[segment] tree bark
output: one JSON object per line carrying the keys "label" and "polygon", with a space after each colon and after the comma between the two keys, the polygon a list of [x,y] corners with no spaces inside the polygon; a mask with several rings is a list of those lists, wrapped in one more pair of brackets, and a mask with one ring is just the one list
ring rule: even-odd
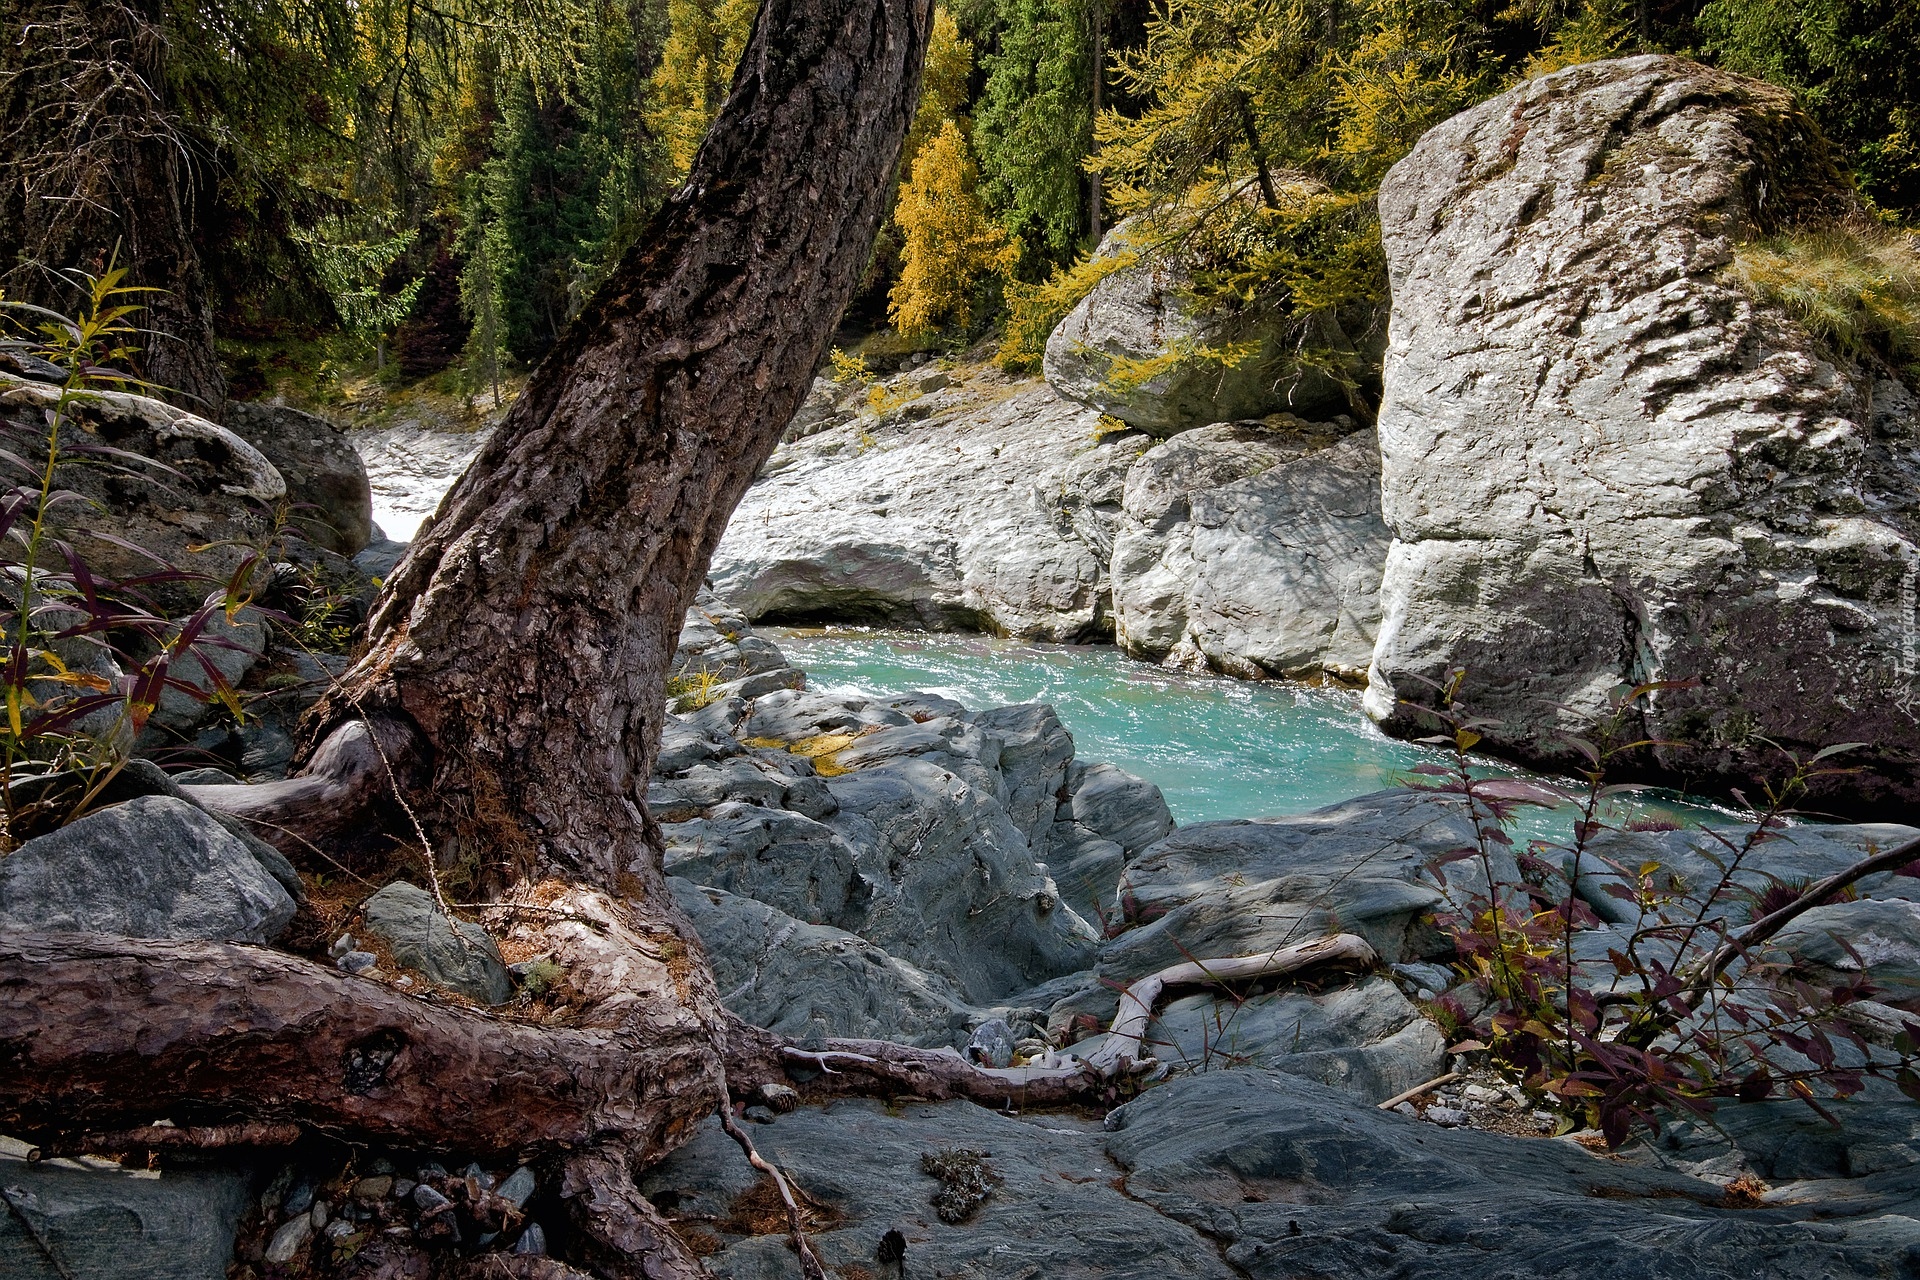
{"label": "tree bark", "polygon": [[631,1170],[672,1150],[727,1097],[724,1067],[731,1031],[696,936],[666,890],[661,839],[643,799],[665,712],[665,681],[683,617],[733,509],[797,408],[864,263],[918,96],[932,0],[765,0],[727,101],[686,182],[541,366],[513,410],[390,577],[371,617],[366,653],[307,723],[313,753],[306,776],[272,789],[200,788],[195,798],[249,818],[298,861],[378,819],[375,799],[391,796],[426,841],[431,865],[464,867],[493,902],[487,923],[521,954],[548,954],[561,969],[562,1009],[535,1025],[415,996],[272,951],[216,944],[30,935],[0,944],[0,1128],[68,1144],[149,1124],[293,1123],[364,1143],[563,1158],[576,1262],[605,1277],[696,1275],[697,1265],[632,1186]]}

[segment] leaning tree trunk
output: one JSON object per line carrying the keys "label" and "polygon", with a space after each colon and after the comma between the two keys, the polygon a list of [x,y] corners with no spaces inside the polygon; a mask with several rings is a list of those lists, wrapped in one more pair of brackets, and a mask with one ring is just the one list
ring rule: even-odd
{"label": "leaning tree trunk", "polygon": [[437,860],[475,866],[498,906],[489,920],[532,954],[552,952],[575,1011],[566,1025],[525,1026],[421,1000],[287,956],[239,947],[64,937],[10,938],[0,952],[0,1128],[69,1146],[164,1119],[183,1125],[304,1125],[366,1142],[564,1153],[582,1258],[606,1275],[691,1273],[694,1264],[660,1226],[624,1172],[671,1149],[724,1098],[729,1028],[696,937],[666,890],[661,840],[642,800],[663,721],[665,680],[684,614],[732,510],[792,416],[864,264],[917,95],[932,0],[765,0],[726,104],[686,182],[560,342],[388,583],[370,621],[367,652],[309,722],[320,745],[305,776],[274,788],[197,788],[205,802],[256,818],[298,859],[310,838],[375,820],[391,780]]}
{"label": "leaning tree trunk", "polygon": [[0,249],[0,279],[10,294],[70,312],[76,303],[72,291],[59,286],[55,272],[74,267],[98,271],[116,246],[128,283],[156,290],[139,298],[146,337],[138,360],[141,374],[167,397],[217,421],[224,412],[226,386],[215,349],[209,285],[193,235],[191,149],[168,96],[168,0],[0,0]]}

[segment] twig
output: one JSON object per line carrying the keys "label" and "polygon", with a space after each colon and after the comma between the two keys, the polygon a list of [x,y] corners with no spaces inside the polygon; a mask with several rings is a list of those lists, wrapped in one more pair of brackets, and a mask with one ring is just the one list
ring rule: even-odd
{"label": "twig", "polygon": [[1740,929],[1685,973],[1686,988],[1683,994],[1689,1001],[1714,980],[1740,953],[1772,936],[1796,918],[1866,876],[1901,867],[1920,859],[1920,837],[1862,860],[1809,886],[1787,904]]}
{"label": "twig", "polygon": [[776,1167],[759,1155],[750,1138],[733,1118],[730,1105],[723,1094],[718,1113],[723,1129],[742,1149],[752,1166],[771,1179],[786,1209],[790,1236],[799,1255],[803,1275],[808,1280],[826,1280],[826,1274],[805,1233],[801,1207],[788,1181]]}
{"label": "twig", "polygon": [[1391,1110],[1403,1103],[1461,1078],[1462,1073],[1458,1071],[1451,1071],[1407,1090],[1377,1104],[1377,1110]]}

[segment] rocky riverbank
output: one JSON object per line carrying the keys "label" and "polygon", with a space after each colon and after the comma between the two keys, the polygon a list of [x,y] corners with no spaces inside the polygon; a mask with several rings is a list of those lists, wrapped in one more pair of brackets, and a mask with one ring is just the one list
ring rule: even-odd
{"label": "rocky riverbank", "polygon": [[[1920,778],[1912,593],[1920,542],[1915,510],[1916,395],[1891,365],[1839,352],[1782,306],[1740,283],[1741,246],[1786,229],[1823,226],[1854,206],[1809,124],[1778,91],[1664,56],[1576,66],[1510,91],[1433,130],[1388,176],[1380,201],[1394,302],[1377,431],[1344,415],[1282,360],[1268,371],[1183,368],[1175,357],[1212,323],[1180,311],[1180,261],[1145,261],[1108,276],[1052,335],[1042,384],[971,366],[908,370],[871,387],[823,381],[736,517],[714,561],[714,585],[753,618],[830,620],[1113,641],[1135,657],[1251,678],[1328,676],[1369,685],[1368,712],[1395,734],[1419,731],[1405,708],[1460,666],[1474,713],[1498,720],[1484,744],[1536,767],[1567,767],[1566,734],[1586,731],[1615,685],[1670,680],[1648,703],[1648,733],[1664,743],[1633,767],[1698,788],[1754,787],[1788,767],[1773,743],[1807,754],[1842,740],[1869,744],[1819,787],[1826,803],[1894,816]],[[1146,385],[1112,388],[1100,372],[1116,360],[1172,364]],[[1127,247],[1122,227],[1102,253]]]}
{"label": "rocky riverbank", "polygon": [[[1058,1059],[1097,1044],[1123,986],[1187,957],[1257,954],[1338,927],[1361,935],[1382,958],[1376,969],[1176,998],[1161,1009],[1146,1042],[1174,1077],[1097,1122],[956,1103],[753,1109],[763,1143],[806,1192],[821,1249],[842,1274],[880,1270],[903,1243],[911,1269],[1081,1266],[1103,1275],[1290,1275],[1363,1254],[1391,1274],[1489,1276],[1520,1267],[1573,1276],[1661,1257],[1669,1275],[1718,1275],[1730,1256],[1757,1275],[1887,1275],[1908,1264],[1920,1224],[1920,1108],[1877,1092],[1835,1106],[1842,1128],[1780,1103],[1723,1112],[1720,1132],[1681,1123],[1620,1163],[1552,1138],[1501,1090],[1476,1084],[1383,1113],[1372,1105],[1445,1071],[1448,1043],[1426,1012],[1458,979],[1433,915],[1484,890],[1470,864],[1432,865],[1471,834],[1457,805],[1435,794],[1390,790],[1296,817],[1174,826],[1156,787],[1110,766],[1077,759],[1072,740],[1046,705],[971,709],[932,694],[876,699],[818,694],[740,614],[704,595],[683,631],[670,718],[648,802],[663,824],[673,891],[696,925],[728,1005],[747,1019],[801,1037],[883,1037],[955,1051],[990,1065]],[[9,1276],[83,1278],[220,1275],[227,1240],[254,1275],[402,1276],[411,1250],[470,1249],[492,1230],[526,1253],[565,1226],[542,1168],[447,1171],[422,1154],[296,1157],[291,1164],[169,1163],[154,1177],[64,1159],[25,1163],[0,1153],[10,1215],[0,1227],[0,1260]],[[0,911],[11,926],[271,941],[316,888],[149,765],[134,766],[113,806],[0,860]],[[400,882],[371,894],[328,954],[359,978],[515,1007],[558,979],[534,958],[509,963],[480,931],[463,947],[428,893]],[[649,1175],[648,1192],[727,1276],[787,1275],[783,1219],[759,1211],[751,1172],[716,1134],[699,1138]],[[1791,963],[1834,976],[1853,968],[1920,1003],[1920,882],[1880,876],[1778,940]],[[1752,886],[1815,878],[1907,828],[1795,828],[1751,864]],[[1684,878],[1701,856],[1683,832],[1614,832],[1605,853],[1622,866],[1656,859]],[[932,1206],[953,1152],[982,1152],[975,1207],[956,1218]],[[1580,938],[1600,982],[1608,940],[1635,923],[1622,917]],[[1595,907],[1620,906],[1597,879],[1584,887]],[[1874,1005],[1860,1025],[1896,1024],[1894,1008]]]}

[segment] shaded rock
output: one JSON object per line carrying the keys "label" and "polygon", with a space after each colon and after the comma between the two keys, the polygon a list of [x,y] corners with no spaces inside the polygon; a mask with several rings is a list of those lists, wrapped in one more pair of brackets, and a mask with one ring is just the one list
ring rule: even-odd
{"label": "shaded rock", "polygon": [[0,861],[0,921],[10,928],[263,943],[277,937],[293,917],[297,903],[247,843],[207,813],[183,799],[151,794],[103,809],[28,842]]}
{"label": "shaded rock", "polygon": [[1119,845],[1130,856],[1172,833],[1175,824],[1160,788],[1107,762],[1073,765],[1066,780],[1068,796],[1056,812],[1056,821],[1068,821]]}
{"label": "shaded rock", "polygon": [[1864,899],[1811,908],[1775,935],[1769,944],[1793,957],[1795,961],[1840,980],[1863,974],[1874,984],[1883,1002],[1920,1011],[1920,900],[1895,901]]}
{"label": "shaded rock", "polygon": [[1910,389],[1837,357],[1779,307],[1752,298],[1729,269],[1738,245],[1797,222],[1843,215],[1855,201],[1817,132],[1786,91],[1668,57],[1648,56],[1579,65],[1521,85],[1434,128],[1385,178],[1379,205],[1394,303],[1379,428],[1384,516],[1394,536],[1381,587],[1382,615],[1367,710],[1395,732],[1420,732],[1395,700],[1431,701],[1424,678],[1465,667],[1464,705],[1497,723],[1489,741],[1532,762],[1574,762],[1559,735],[1584,731],[1616,684],[1695,676],[1699,684],[1658,694],[1643,732],[1673,745],[1661,757],[1692,779],[1738,785],[1779,772],[1775,742],[1802,752],[1845,740],[1874,744],[1846,758],[1858,771],[1820,781],[1827,794],[1881,807],[1920,800],[1920,721],[1909,714],[1920,675],[1907,659],[1912,565],[1920,555],[1913,446],[1920,421]]}
{"label": "shaded rock", "polygon": [[291,523],[313,544],[351,558],[367,547],[373,538],[372,498],[366,469],[358,451],[340,429],[324,418],[292,408],[264,403],[229,401],[225,415],[225,426],[259,450],[278,470],[286,483]]}
{"label": "shaded rock", "polygon": [[415,885],[397,881],[380,889],[361,905],[361,922],[364,932],[381,940],[398,964],[417,971],[433,983],[484,1004],[499,1005],[511,998],[512,985],[494,941],[480,926],[465,922],[451,922],[438,910],[430,893]]}
{"label": "shaded rock", "polygon": [[[1107,275],[1063,319],[1047,340],[1044,362],[1046,381],[1060,394],[1139,427],[1160,433],[1291,409],[1297,412],[1346,405],[1343,391],[1324,375],[1295,365],[1282,336],[1254,321],[1192,314],[1186,297],[1191,287],[1191,265],[1179,254],[1146,249],[1134,240],[1143,228],[1130,218],[1109,231],[1096,252],[1096,259],[1126,254],[1132,263]],[[1137,386],[1119,386],[1108,379],[1116,360],[1161,362],[1167,366]],[[1252,343],[1255,352],[1233,366],[1187,354],[1200,347],[1221,349],[1239,343]]]}
{"label": "shaded rock", "polygon": [[866,895],[853,851],[833,828],[794,812],[730,803],[714,811],[713,816],[664,826],[667,871],[672,875],[755,899],[805,921],[844,926],[857,912]]}
{"label": "shaded rock", "polygon": [[393,541],[380,532],[378,526],[374,526],[374,534],[364,549],[352,557],[352,563],[355,569],[370,579],[384,581],[393,571],[409,549],[410,543]]}
{"label": "shaded rock", "polygon": [[1033,703],[987,709],[973,716],[972,723],[998,744],[987,748],[986,763],[998,770],[997,798],[1014,824],[1033,844],[1044,848],[1044,836],[1053,819],[1057,803],[1074,751],[1074,742],[1049,704]]}
{"label": "shaded rock", "polygon": [[214,672],[231,688],[236,688],[268,648],[268,628],[258,611],[248,607],[229,620],[224,611],[217,610],[209,616],[201,633],[204,639],[179,660],[169,664],[167,676],[197,690],[197,695],[175,687],[164,688],[142,741],[161,745],[169,740],[166,731],[184,734],[212,717],[222,709],[216,700]]}
{"label": "shaded rock", "polygon": [[769,905],[675,877],[669,879],[675,898],[694,925],[704,944],[724,1005],[750,1023],[800,1038],[815,1036],[885,1039],[929,1047],[950,1045],[974,1012],[953,994],[947,983],[852,933],[796,919]]}
{"label": "shaded rock", "polygon": [[[1070,1116],[1013,1119],[970,1104],[886,1106],[879,1102],[846,1101],[823,1108],[804,1107],[755,1135],[757,1147],[833,1214],[832,1224],[809,1234],[830,1274],[873,1273],[883,1239],[897,1232],[890,1257],[910,1276],[1099,1276],[1115,1280],[1229,1280],[1234,1274],[1198,1232],[1129,1199],[1102,1153],[1103,1137],[1095,1126]],[[742,1236],[730,1228],[730,1208],[754,1183],[715,1126],[708,1125],[689,1145],[643,1175],[642,1191],[690,1226],[713,1233],[722,1250],[705,1260],[716,1275],[734,1280],[774,1280],[792,1275],[794,1262],[781,1234]],[[933,1203],[945,1188],[940,1178],[923,1170],[922,1158],[956,1151],[985,1152],[998,1182],[963,1223],[948,1224]]]}
{"label": "shaded rock", "polygon": [[[1731,868],[1732,890],[1706,906],[1706,918],[1747,922],[1764,894],[1801,887],[1834,874],[1872,854],[1892,848],[1920,834],[1915,828],[1893,824],[1802,824],[1778,830],[1740,853],[1751,829],[1658,831],[1604,830],[1593,839],[1582,859],[1577,891],[1601,919],[1631,928],[1641,923],[1637,905],[1620,893],[1631,888],[1616,866],[1636,871],[1650,863],[1660,868],[1649,875],[1657,892],[1708,895]],[[1920,880],[1884,872],[1857,882],[1856,892],[1873,897],[1920,900]],[[1564,870],[1572,873],[1570,857]]]}
{"label": "shaded rock", "polygon": [[972,1030],[964,1051],[969,1060],[983,1066],[994,1068],[1004,1068],[1011,1065],[1015,1049],[1014,1034],[1003,1018],[990,1018]]}
{"label": "shaded rock", "polygon": [[1446,1071],[1446,1042],[1438,1028],[1416,1009],[1388,978],[1372,977],[1319,994],[1284,989],[1235,1001],[1201,993],[1171,1001],[1161,1009],[1149,1034],[1147,1048],[1157,1057],[1181,1070],[1200,1071],[1253,1066],[1271,1069],[1317,1081],[1368,1102],[1382,1101]]}
{"label": "shaded rock", "polygon": [[1060,902],[1057,888],[1038,868],[1028,841],[998,799],[928,755],[889,762],[828,780],[840,811],[828,821],[853,850],[870,895],[846,926],[884,949],[948,980],[963,998],[979,1005],[1086,966],[1096,950],[1093,930]]}
{"label": "shaded rock", "polygon": [[1181,1078],[1141,1096],[1110,1116],[1109,1155],[1127,1170],[1128,1193],[1172,1219],[1204,1230],[1239,1273],[1261,1280],[1360,1275],[1449,1280],[1500,1280],[1518,1274],[1579,1280],[1601,1275],[1659,1276],[1667,1280],[1716,1280],[1729,1275],[1860,1280],[1911,1266],[1919,1185],[1911,1169],[1853,1181],[1851,1203],[1772,1199],[1760,1210],[1724,1207],[1721,1185],[1674,1172],[1600,1160],[1572,1143],[1435,1127],[1354,1104],[1322,1086],[1283,1075],[1235,1070]]}
{"label": "shaded rock", "polygon": [[1059,804],[1044,843],[1049,870],[1067,903],[1081,916],[1104,931],[1114,921],[1113,895],[1126,859],[1173,831],[1174,822],[1159,788],[1108,763],[1074,764],[1068,769],[1063,786],[1068,795]]}
{"label": "shaded rock", "polygon": [[244,1170],[224,1168],[166,1169],[156,1175],[67,1160],[28,1162],[8,1150],[0,1153],[0,1273],[12,1280],[225,1280],[241,1219],[250,1206],[250,1175]]}
{"label": "shaded rock", "polygon": [[[59,508],[54,523],[99,577],[127,578],[154,573],[154,561],[96,533],[133,544],[174,566],[226,582],[250,553],[247,543],[268,533],[270,510],[287,494],[284,480],[265,456],[235,433],[159,400],[118,392],[95,391],[70,407],[68,424],[62,427],[62,449],[102,445],[152,461],[152,467],[116,458],[116,467],[103,467],[75,451],[56,474],[56,485],[90,500]],[[45,433],[41,413],[59,400],[61,389],[0,374],[0,415],[30,424],[32,432]],[[149,590],[169,611],[190,612],[207,593],[204,582],[158,583]]]}
{"label": "shaded rock", "polygon": [[1098,413],[1060,400],[1043,384],[1012,384],[996,372],[980,372],[965,385],[941,388],[875,419],[869,412],[780,447],[736,511],[710,568],[714,591],[755,620],[829,620],[994,631],[1022,637],[1064,640],[1103,634],[1107,627],[1106,569],[1123,476],[1142,446],[1137,437],[1094,439]]}

